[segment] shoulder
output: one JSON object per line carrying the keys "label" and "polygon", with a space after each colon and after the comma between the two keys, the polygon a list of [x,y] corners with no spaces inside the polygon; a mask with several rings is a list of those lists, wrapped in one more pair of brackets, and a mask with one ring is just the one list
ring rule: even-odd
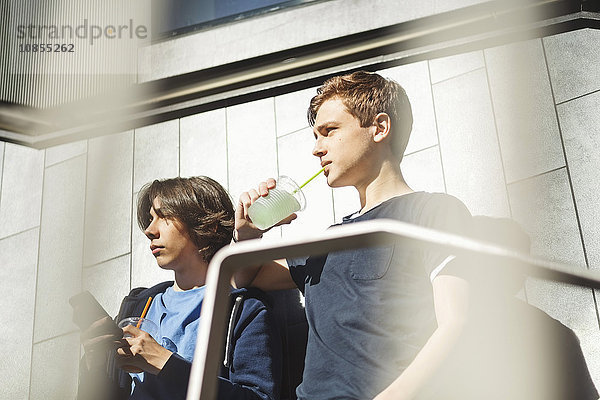
{"label": "shoulder", "polygon": [[137,312],[138,307],[143,307],[149,296],[150,297],[156,298],[157,295],[166,291],[168,287],[173,286],[173,281],[167,281],[158,284],[150,288],[138,287],[131,290],[127,296],[122,301],[117,318],[125,316],[130,316],[133,312]]}
{"label": "shoulder", "polygon": [[[403,220],[404,221],[436,229],[445,229],[446,225],[461,224],[470,223],[471,215],[466,206],[457,198],[451,195],[444,193],[435,193],[419,191],[394,197],[381,204],[370,217],[373,218],[385,218],[389,217]],[[368,212],[363,215],[367,216]]]}
{"label": "shoulder", "polygon": [[459,211],[468,213],[470,214],[467,208],[462,201],[455,197],[449,194],[443,193],[421,192],[420,195],[420,200],[423,205],[424,211],[428,211],[432,212],[438,210],[446,210],[451,209]]}
{"label": "shoulder", "polygon": [[154,296],[160,293],[164,293],[167,289],[167,288],[172,286],[174,282],[172,281],[165,281],[153,286],[149,288],[141,287],[133,288],[130,292],[127,297],[133,300],[138,299],[144,299],[144,301],[150,296]]}
{"label": "shoulder", "polygon": [[[380,214],[403,215],[409,219],[418,219],[422,216],[426,217],[450,211],[470,215],[465,205],[457,198],[451,195],[444,193],[418,191],[393,197],[387,200],[371,210],[375,212],[377,218]],[[371,211],[368,211],[365,216]]]}
{"label": "shoulder", "polygon": [[419,214],[417,218],[419,223],[426,226],[446,230],[457,230],[462,231],[470,228],[472,216],[468,209],[461,200],[455,197],[444,193],[423,193],[420,201]]}

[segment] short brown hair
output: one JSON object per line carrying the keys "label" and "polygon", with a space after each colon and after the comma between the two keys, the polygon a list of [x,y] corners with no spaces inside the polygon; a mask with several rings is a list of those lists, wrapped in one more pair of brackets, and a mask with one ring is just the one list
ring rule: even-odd
{"label": "short brown hair", "polygon": [[162,217],[175,219],[184,224],[192,240],[208,263],[218,250],[231,242],[234,225],[234,210],[232,202],[226,190],[217,181],[205,176],[186,178],[174,178],[154,181],[145,185],[139,192],[137,202],[137,217],[139,226],[144,232],[150,224],[151,220],[150,210],[155,199],[159,198],[161,202],[160,212]]}
{"label": "short brown hair", "polygon": [[392,150],[401,161],[409,139],[413,121],[411,105],[404,89],[397,83],[391,79],[387,79],[377,74],[364,71],[358,71],[347,75],[337,76],[328,79],[317,90],[317,95],[311,99],[308,114],[309,125],[314,126],[318,110],[325,101],[336,98],[340,99],[344,104],[348,112],[359,120],[361,127],[367,127],[372,125],[378,113],[385,113],[390,116],[392,123]]}

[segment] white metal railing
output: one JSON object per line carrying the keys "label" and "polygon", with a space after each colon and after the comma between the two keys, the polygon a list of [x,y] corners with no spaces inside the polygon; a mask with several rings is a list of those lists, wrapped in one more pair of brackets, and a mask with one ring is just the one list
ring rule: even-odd
{"label": "white metal railing", "polygon": [[600,274],[580,267],[566,265],[536,258],[487,243],[394,220],[381,219],[376,221],[367,221],[329,229],[308,239],[290,239],[274,241],[267,243],[257,240],[246,241],[229,246],[216,253],[209,265],[199,331],[189,382],[187,400],[211,400],[217,397],[217,376],[220,365],[216,360],[220,359],[223,345],[231,277],[234,273],[245,267],[276,259],[322,254],[336,251],[388,244],[401,240],[420,245],[431,246],[458,255],[474,253],[505,261],[518,262],[525,275],[538,278],[594,288],[600,288]]}

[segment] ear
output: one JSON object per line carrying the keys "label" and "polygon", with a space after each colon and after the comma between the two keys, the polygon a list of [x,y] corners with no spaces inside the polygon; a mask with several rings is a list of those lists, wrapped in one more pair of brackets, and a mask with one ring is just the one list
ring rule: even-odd
{"label": "ear", "polygon": [[387,113],[378,113],[375,117],[373,125],[376,129],[373,138],[375,142],[381,142],[390,135],[391,125],[391,119]]}

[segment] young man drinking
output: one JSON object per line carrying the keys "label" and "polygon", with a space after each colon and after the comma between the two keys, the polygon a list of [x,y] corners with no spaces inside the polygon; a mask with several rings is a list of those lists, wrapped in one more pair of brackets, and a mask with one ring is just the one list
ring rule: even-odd
{"label": "young man drinking", "polygon": [[[112,334],[111,319],[99,320],[81,335],[86,354],[81,362],[78,399],[185,399],[198,330],[208,264],[217,251],[231,242],[234,225],[234,209],[228,194],[220,184],[206,176],[157,180],[143,187],[139,193],[137,208],[138,224],[149,240],[149,247],[159,267],[174,271],[174,281],[164,282],[148,289],[136,287],[122,302],[117,321],[126,317],[140,315],[149,297],[153,298],[146,316],[160,328],[155,338],[134,326],[124,327],[125,338]],[[218,387],[218,399],[238,399],[271,400],[278,399],[281,376],[281,343],[263,293],[257,290],[234,290],[230,296],[235,299]]]}
{"label": "young man drinking", "polygon": [[[299,259],[273,261],[236,275],[236,285],[272,290],[297,287],[304,293],[309,334],[303,381],[297,390],[298,399],[410,399],[423,392],[462,332],[469,305],[469,282],[452,272],[462,270],[459,259],[431,248],[412,248],[401,241],[394,245],[339,252]],[[329,187],[353,186],[359,193],[361,209],[343,219],[342,225],[381,218],[389,218],[457,234],[465,234],[470,221],[470,214],[463,204],[452,196],[413,191],[403,179],[400,164],[412,129],[412,111],[407,95],[400,85],[375,73],[357,72],[328,79],[311,99],[308,115],[315,139],[313,155],[320,159]],[[272,178],[240,196],[236,213],[234,237],[238,240],[257,238],[262,234],[248,216],[248,208],[260,196],[266,196],[277,184]],[[293,214],[282,223],[295,219]]]}

